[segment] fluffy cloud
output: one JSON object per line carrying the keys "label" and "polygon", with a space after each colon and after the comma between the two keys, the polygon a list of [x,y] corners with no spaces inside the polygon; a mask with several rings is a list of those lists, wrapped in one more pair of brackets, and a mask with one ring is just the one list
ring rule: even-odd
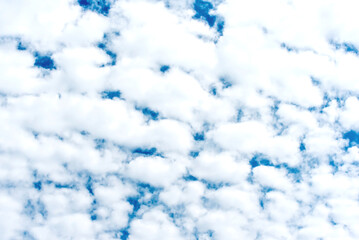
{"label": "fluffy cloud", "polygon": [[18,0],[3,2],[0,15],[0,239],[127,239],[134,240],[157,239],[358,239],[359,139],[359,87],[356,71],[359,60],[359,38],[353,22],[358,22],[357,2],[353,0],[335,1],[294,0],[290,1],[194,0],[103,0],[33,1]]}

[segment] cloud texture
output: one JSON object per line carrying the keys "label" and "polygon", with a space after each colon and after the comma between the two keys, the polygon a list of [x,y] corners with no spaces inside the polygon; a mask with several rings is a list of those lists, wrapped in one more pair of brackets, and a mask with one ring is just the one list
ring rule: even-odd
{"label": "cloud texture", "polygon": [[61,239],[181,240],[296,239],[359,239],[359,77],[357,71],[359,65],[358,0],[274,0],[270,1],[216,0],[77,0],[0,0],[0,239],[56,240]]}

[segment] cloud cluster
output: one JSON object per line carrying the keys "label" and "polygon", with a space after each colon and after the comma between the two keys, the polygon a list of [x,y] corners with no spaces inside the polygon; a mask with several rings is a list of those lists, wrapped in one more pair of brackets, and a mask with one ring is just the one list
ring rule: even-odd
{"label": "cloud cluster", "polygon": [[356,73],[359,62],[359,49],[357,2],[353,0],[336,1],[282,0],[264,1],[222,0],[60,0],[2,1],[0,15],[0,239],[94,239],[149,240],[216,239],[220,240],[255,239],[359,239],[359,79]]}

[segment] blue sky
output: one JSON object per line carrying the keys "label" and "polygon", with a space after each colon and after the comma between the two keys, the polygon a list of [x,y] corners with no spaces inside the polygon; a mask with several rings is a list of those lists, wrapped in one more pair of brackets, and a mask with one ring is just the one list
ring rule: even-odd
{"label": "blue sky", "polygon": [[31,0],[3,1],[0,16],[0,239],[53,240],[73,239],[168,240],[226,240],[251,239],[255,240],[306,239],[359,239],[359,81],[357,71],[359,64],[359,36],[355,23],[359,21],[357,1],[261,0],[248,1],[236,0]]}

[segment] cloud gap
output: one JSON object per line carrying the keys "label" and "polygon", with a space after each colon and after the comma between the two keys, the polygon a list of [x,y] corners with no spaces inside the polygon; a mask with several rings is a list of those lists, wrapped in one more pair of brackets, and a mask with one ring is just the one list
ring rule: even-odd
{"label": "cloud gap", "polygon": [[111,99],[109,100],[118,99],[124,99],[122,98],[121,98],[121,94],[122,94],[120,90],[106,90],[101,92],[101,98],[104,99]]}
{"label": "cloud gap", "polygon": [[160,71],[163,73],[165,73],[169,71],[170,70],[170,66],[168,65],[163,65],[160,67]]}
{"label": "cloud gap", "polygon": [[343,138],[345,141],[346,139],[348,143],[347,148],[353,147],[354,146],[358,146],[359,144],[359,132],[352,130],[348,131],[343,133]]}
{"label": "cloud gap", "polygon": [[249,162],[252,168],[252,169],[259,166],[274,166],[274,164],[267,158],[260,154],[256,154]]}
{"label": "cloud gap", "polygon": [[354,44],[347,42],[337,42],[332,40],[331,39],[330,44],[335,47],[336,50],[342,50],[348,53],[353,53],[351,54],[359,55],[359,52],[357,48]]}
{"label": "cloud gap", "polygon": [[193,136],[194,140],[197,141],[204,141],[205,139],[205,134],[202,130],[202,132],[196,132]]}
{"label": "cloud gap", "polygon": [[136,155],[153,156],[154,156],[158,155],[157,150],[157,148],[153,147],[151,148],[138,148],[134,149],[132,153]]}
{"label": "cloud gap", "polygon": [[105,16],[108,16],[111,6],[111,2],[107,0],[77,0],[78,3],[85,11],[89,10]]}
{"label": "cloud gap", "polygon": [[193,17],[195,19],[204,20],[211,28],[214,27],[219,35],[220,36],[224,35],[223,34],[224,29],[225,25],[225,22],[223,18],[216,15],[212,15],[210,12],[214,10],[214,6],[211,2],[207,1],[200,0],[196,0],[193,4],[193,8],[196,13]]}
{"label": "cloud gap", "polygon": [[51,56],[53,54],[41,54],[37,52],[36,51],[34,55],[35,59],[34,66],[40,68],[47,70],[56,70],[57,68],[55,63]]}
{"label": "cloud gap", "polygon": [[136,110],[141,111],[143,115],[149,119],[150,120],[156,121],[159,120],[159,114],[160,116],[159,112],[155,111],[152,109],[148,107],[136,107]]}
{"label": "cloud gap", "polygon": [[113,51],[111,50],[109,46],[111,46],[111,34],[104,34],[103,40],[97,44],[97,47],[104,51],[110,58],[111,60],[110,62],[105,65],[114,66],[115,66],[117,62],[117,54]]}

